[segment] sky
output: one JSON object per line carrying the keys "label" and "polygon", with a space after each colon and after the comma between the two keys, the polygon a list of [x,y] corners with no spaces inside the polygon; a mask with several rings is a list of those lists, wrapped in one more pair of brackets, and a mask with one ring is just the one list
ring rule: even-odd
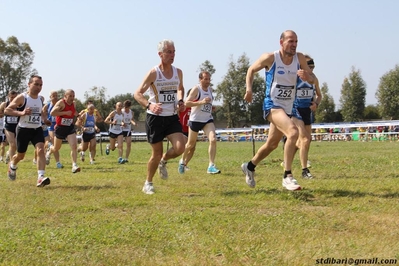
{"label": "sky", "polygon": [[[314,58],[316,67],[314,71],[321,84],[326,83],[338,107],[343,79],[349,76],[353,67],[361,72],[367,88],[366,105],[378,103],[375,94],[381,77],[399,64],[399,53],[395,48],[399,41],[398,27],[399,23],[399,0],[322,0],[287,0],[283,1],[257,0],[203,0],[199,1],[189,0],[150,1],[140,0],[0,0],[0,38],[4,40],[11,36],[17,37],[19,41],[28,43],[35,54],[33,66],[43,78],[42,94],[47,97],[51,90],[74,89],[78,99],[84,100],[84,93],[94,86],[106,88],[106,94],[111,97],[119,94],[134,93],[149,70],[160,62],[157,52],[157,43],[165,38],[175,41],[176,55],[174,65],[183,70],[185,89],[190,88],[198,83],[198,70],[200,65],[208,59],[216,70],[211,80],[215,87],[222,81],[228,70],[228,65],[231,60],[235,61],[244,54],[249,58],[251,64],[264,53],[279,50],[279,35],[286,30],[294,30],[298,36],[297,51],[309,54]],[[264,70],[259,72],[264,78]]]}

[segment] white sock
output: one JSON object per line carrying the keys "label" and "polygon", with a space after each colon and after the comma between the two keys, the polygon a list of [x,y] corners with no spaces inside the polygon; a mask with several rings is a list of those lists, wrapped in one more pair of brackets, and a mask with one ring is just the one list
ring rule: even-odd
{"label": "white sock", "polygon": [[44,176],[45,172],[45,170],[38,170],[38,178],[41,178],[39,177]]}

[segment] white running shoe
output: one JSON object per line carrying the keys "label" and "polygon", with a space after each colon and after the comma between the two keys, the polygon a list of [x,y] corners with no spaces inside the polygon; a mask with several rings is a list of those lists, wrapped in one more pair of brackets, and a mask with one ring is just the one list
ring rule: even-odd
{"label": "white running shoe", "polygon": [[16,174],[17,166],[16,168],[12,168],[11,165],[11,163],[9,163],[8,166],[8,172],[7,174],[10,181],[15,181],[16,179]]}
{"label": "white running shoe", "polygon": [[288,190],[293,191],[297,190],[301,190],[301,186],[300,186],[295,178],[291,176],[286,176],[288,177],[283,178],[282,185],[284,187]]}
{"label": "white running shoe", "polygon": [[75,164],[72,168],[72,173],[75,173],[80,172],[81,169],[79,169],[81,168],[76,165]]}
{"label": "white running shoe", "polygon": [[162,180],[163,179],[165,180],[168,179],[168,174],[166,166],[167,162],[161,160],[158,167],[158,172]]}
{"label": "white running shoe", "polygon": [[154,187],[152,183],[148,183],[146,182],[143,187],[142,191],[146,194],[150,195],[154,194]]}
{"label": "white running shoe", "polygon": [[37,163],[36,159],[33,159],[32,161],[35,166]]}
{"label": "white running shoe", "polygon": [[48,177],[44,177],[42,174],[42,177],[41,175],[39,179],[38,177],[37,183],[37,187],[43,187],[50,184],[50,179]]}
{"label": "white running shoe", "polygon": [[248,163],[243,163],[241,166],[241,168],[246,177],[246,182],[249,187],[254,188],[256,184],[256,182],[254,178],[255,174],[255,171],[252,171],[248,170],[247,165],[248,167]]}
{"label": "white running shoe", "polygon": [[311,163],[308,159],[307,164],[307,168],[311,168]]}
{"label": "white running shoe", "polygon": [[81,151],[80,153],[81,161],[84,162],[85,160],[85,152]]}

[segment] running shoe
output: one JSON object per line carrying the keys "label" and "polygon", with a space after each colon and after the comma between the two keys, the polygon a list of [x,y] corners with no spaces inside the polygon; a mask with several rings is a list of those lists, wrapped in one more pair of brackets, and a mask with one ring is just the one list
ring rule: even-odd
{"label": "running shoe", "polygon": [[11,167],[11,163],[9,163],[8,166],[8,176],[9,180],[14,181],[16,180],[16,172],[17,168],[13,168]]}
{"label": "running shoe", "polygon": [[80,167],[79,167],[76,165],[75,164],[72,168],[72,173],[76,173],[81,171]]}
{"label": "running shoe", "polygon": [[215,165],[212,165],[208,167],[207,172],[209,174],[218,174],[222,172],[218,169],[217,169]]}
{"label": "running shoe", "polygon": [[284,187],[288,190],[293,191],[297,190],[301,190],[301,186],[298,183],[296,179],[293,178],[295,177],[290,176],[286,176],[288,177],[283,178],[282,183],[283,187]]}
{"label": "running shoe", "polygon": [[37,181],[37,187],[43,187],[50,184],[50,179],[48,177],[44,177],[43,175],[39,177]]}
{"label": "running shoe", "polygon": [[178,173],[180,174],[184,174],[185,170],[185,166],[182,159],[179,160]]}
{"label": "running shoe", "polygon": [[144,193],[149,195],[154,194],[154,188],[153,183],[147,183],[147,181],[144,185],[142,190]]}
{"label": "running shoe", "polygon": [[167,162],[162,160],[161,160],[158,167],[158,172],[161,178],[165,180],[168,179],[168,174],[166,166]]}
{"label": "running shoe", "polygon": [[306,179],[312,179],[313,177],[308,168],[306,168],[302,170],[302,177]]}
{"label": "running shoe", "polygon": [[254,178],[255,174],[255,171],[252,171],[248,170],[247,165],[248,167],[248,163],[243,163],[241,166],[241,168],[246,177],[246,182],[249,187],[254,188],[256,186],[256,182]]}

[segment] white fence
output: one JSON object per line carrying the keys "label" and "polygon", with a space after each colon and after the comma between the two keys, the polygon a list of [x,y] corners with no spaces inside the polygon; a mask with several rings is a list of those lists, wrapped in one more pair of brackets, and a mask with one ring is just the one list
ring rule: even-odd
{"label": "white fence", "polygon": [[[355,122],[324,123],[312,124],[313,131],[312,136],[313,140],[325,140],[329,141],[344,140],[384,140],[393,138],[397,139],[399,134],[399,120],[386,120],[382,121],[377,121]],[[217,137],[219,141],[229,141],[233,142],[248,141],[264,141],[267,139],[268,131],[271,125],[252,125],[251,127],[243,128],[234,128],[216,129]],[[132,141],[145,141],[147,140],[145,132],[132,132]],[[98,141],[108,141],[109,137],[108,132],[103,132],[96,134]],[[208,140],[201,130],[198,137],[199,142]]]}

